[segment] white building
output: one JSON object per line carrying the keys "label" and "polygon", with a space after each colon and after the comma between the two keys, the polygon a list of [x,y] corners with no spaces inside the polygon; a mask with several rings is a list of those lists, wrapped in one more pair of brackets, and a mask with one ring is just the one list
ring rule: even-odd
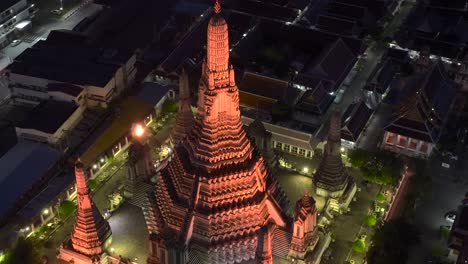
{"label": "white building", "polygon": [[[265,129],[272,134],[272,147],[282,152],[298,156],[303,158],[312,159],[318,140],[311,134],[295,130],[272,124],[265,122],[263,122]],[[254,121],[254,119],[244,116],[242,116],[241,119],[244,125],[248,125]]]}
{"label": "white building", "polygon": [[86,44],[87,38],[80,34],[68,31],[52,31],[46,41],[40,41],[17,57],[7,70],[11,95],[16,104],[37,104],[42,101],[52,98],[56,100],[74,101],[80,105],[93,106],[100,105],[106,107],[108,103],[125,89],[133,84],[136,71],[135,66],[136,57],[134,52],[92,47]]}
{"label": "white building", "polygon": [[17,34],[28,27],[31,23],[31,18],[34,12],[34,5],[29,3],[25,0],[0,0],[0,48],[7,46],[11,41],[17,38]]}

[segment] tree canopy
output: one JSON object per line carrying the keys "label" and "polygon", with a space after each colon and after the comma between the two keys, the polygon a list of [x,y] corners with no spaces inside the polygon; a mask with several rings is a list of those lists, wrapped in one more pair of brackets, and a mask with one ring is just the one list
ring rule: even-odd
{"label": "tree canopy", "polygon": [[362,173],[364,178],[369,181],[380,184],[387,185],[392,183],[400,177],[401,162],[395,157],[390,153],[385,151],[371,152],[366,151],[361,149],[356,149],[348,153],[348,158],[350,163],[355,167],[359,168]]}
{"label": "tree canopy", "polygon": [[162,112],[165,114],[173,112],[171,113],[173,113],[177,112],[178,108],[178,103],[175,101],[170,100],[166,100],[163,105],[162,108]]}
{"label": "tree canopy", "polygon": [[64,200],[60,205],[58,209],[59,215],[63,217],[67,217],[71,215],[75,210],[76,208],[76,204],[72,201],[68,200]]}
{"label": "tree canopy", "polygon": [[419,241],[419,233],[415,226],[402,218],[397,218],[399,219],[390,220],[382,226],[377,229],[372,238],[373,243],[367,254],[367,260],[369,264],[382,264],[405,263],[408,257],[410,247],[418,243]]}
{"label": "tree canopy", "polygon": [[36,264],[40,263],[40,256],[38,250],[31,239],[27,239],[22,237],[20,237],[12,246],[6,253],[2,261],[0,261],[1,264],[21,264],[25,263],[32,264]]}
{"label": "tree canopy", "polygon": [[352,247],[353,251],[360,253],[364,251],[366,246],[364,241],[362,239],[358,239],[353,242]]}
{"label": "tree canopy", "polygon": [[377,219],[375,215],[368,215],[367,217],[366,215],[365,221],[366,225],[370,227],[374,227],[377,223]]}
{"label": "tree canopy", "polygon": [[90,179],[88,182],[90,190],[93,191],[97,188],[97,181],[94,179]]}
{"label": "tree canopy", "polygon": [[378,193],[376,196],[376,200],[381,203],[385,202],[386,198],[384,194],[382,193]]}

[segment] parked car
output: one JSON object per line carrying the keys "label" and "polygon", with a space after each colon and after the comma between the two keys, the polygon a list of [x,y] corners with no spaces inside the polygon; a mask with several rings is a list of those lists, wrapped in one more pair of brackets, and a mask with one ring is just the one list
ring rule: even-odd
{"label": "parked car", "polygon": [[12,41],[10,45],[12,46],[10,47],[15,47],[19,45],[22,41],[18,39],[16,39]]}

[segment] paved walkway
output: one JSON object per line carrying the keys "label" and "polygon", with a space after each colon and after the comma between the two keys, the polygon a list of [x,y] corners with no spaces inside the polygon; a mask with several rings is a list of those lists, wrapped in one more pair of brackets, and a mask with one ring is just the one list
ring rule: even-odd
{"label": "paved walkway", "polygon": [[[335,242],[330,245],[332,259],[322,261],[323,264],[337,264],[346,263],[346,261],[352,254],[351,243],[361,234],[365,218],[368,214],[370,209],[372,208],[372,204],[380,188],[381,187],[375,184],[370,184],[369,187],[361,185],[361,179],[354,174],[357,179],[358,188],[362,189],[355,194],[356,201],[351,202],[350,206],[351,212],[338,216],[332,220],[332,232],[335,238]],[[353,259],[360,258],[364,256],[357,255],[353,255]],[[361,263],[360,261],[355,263]]]}
{"label": "paved walkway", "polygon": [[295,205],[298,200],[303,196],[306,191],[316,200],[316,205],[319,212],[322,211],[325,205],[325,199],[322,197],[318,197],[314,192],[313,185],[313,181],[311,176],[305,176],[293,171],[283,170],[279,170],[278,176],[279,182],[286,194],[289,199],[289,209],[288,214],[293,215],[294,213]]}

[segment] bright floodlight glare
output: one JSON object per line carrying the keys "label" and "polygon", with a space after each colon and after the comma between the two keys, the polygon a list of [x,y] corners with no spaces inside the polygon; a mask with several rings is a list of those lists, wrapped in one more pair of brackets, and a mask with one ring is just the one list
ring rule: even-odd
{"label": "bright floodlight glare", "polygon": [[308,167],[304,167],[303,170],[304,173],[308,173],[309,171]]}
{"label": "bright floodlight glare", "polygon": [[142,137],[143,136],[145,131],[144,127],[140,124],[138,124],[134,126],[133,132],[134,136],[138,137]]}
{"label": "bright floodlight glare", "polygon": [[48,209],[44,209],[43,212],[44,216],[45,215],[49,214],[49,210]]}
{"label": "bright floodlight glare", "polygon": [[345,150],[344,146],[343,148],[342,146],[340,149],[341,152],[344,152]]}

